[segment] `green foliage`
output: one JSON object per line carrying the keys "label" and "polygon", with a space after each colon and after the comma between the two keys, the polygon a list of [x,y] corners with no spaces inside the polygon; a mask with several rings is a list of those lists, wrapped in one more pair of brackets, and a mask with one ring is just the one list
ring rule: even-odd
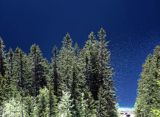
{"label": "green foliage", "polygon": [[2,116],[5,117],[23,117],[22,114],[23,116],[23,111],[24,111],[22,106],[24,105],[21,103],[22,102],[14,98],[11,98],[11,99],[5,102],[3,108],[3,112]]}
{"label": "green foliage", "polygon": [[60,52],[58,56],[58,64],[57,62],[58,67],[61,80],[61,84],[63,92],[64,91],[70,91],[71,89],[72,79],[73,75],[72,77],[73,74],[72,71],[74,59],[75,58],[74,56],[74,52],[72,46],[72,41],[70,35],[69,36],[68,32],[64,38],[62,47],[60,50]]}
{"label": "green foliage", "polygon": [[9,96],[10,89],[10,86],[8,85],[7,78],[6,77],[2,77],[0,74],[0,108],[2,106],[4,101],[5,101],[9,98],[10,94]]}
{"label": "green foliage", "polygon": [[34,113],[35,101],[33,97],[29,96],[25,97],[24,105],[25,113],[25,117],[34,117]]}
{"label": "green foliage", "polygon": [[4,77],[5,75],[6,66],[6,62],[5,55],[6,57],[4,50],[5,46],[3,41],[1,37],[0,38],[0,75]]}
{"label": "green foliage", "polygon": [[160,109],[152,109],[153,116],[156,117],[160,117]]}
{"label": "green foliage", "polygon": [[58,105],[58,108],[59,112],[58,113],[58,117],[71,117],[72,116],[71,112],[72,104],[71,106],[72,100],[70,100],[71,94],[70,94],[67,92],[63,92],[63,94],[61,100]]}
{"label": "green foliage", "polygon": [[42,87],[47,86],[48,74],[48,68],[47,70],[48,66],[46,65],[48,65],[46,60],[43,57],[40,49],[39,46],[35,45],[32,45],[30,49],[29,57],[30,61],[31,79],[32,77],[32,95],[37,96],[39,93],[40,88],[44,88]]}
{"label": "green foliage", "polygon": [[[4,44],[1,38],[0,41],[0,105],[3,111],[3,115],[10,117],[14,116],[15,117],[117,117],[116,112],[115,103],[116,105],[116,98],[114,88],[114,84],[112,78],[113,70],[110,64],[110,52],[108,49],[108,41],[106,41],[106,34],[105,30],[101,28],[97,36],[92,32],[90,33],[83,49],[79,48],[77,43],[73,43],[69,33],[66,34],[62,43],[62,46],[59,51],[56,47],[53,51],[53,56],[50,63],[44,58],[42,53],[38,45],[32,45],[29,53],[26,53],[18,47],[14,52],[11,48],[8,52],[4,52]],[[12,110],[14,111],[10,110],[15,106],[17,107]],[[14,109],[18,109],[15,113]]]}
{"label": "green foliage", "polygon": [[[153,112],[157,112],[159,111],[155,111],[160,108],[160,87],[159,87],[157,82],[159,82],[160,78],[160,71],[159,73],[160,65],[160,46],[157,46],[154,51],[153,55],[149,55],[143,67],[143,72],[142,70],[141,78],[139,82],[138,95],[136,103],[136,116],[139,117],[149,117],[154,116],[153,113]],[[157,117],[156,115],[155,117]]]}
{"label": "green foliage", "polygon": [[38,98],[37,109],[37,116],[40,117],[47,117],[49,113],[49,90],[46,88],[43,89],[42,90],[41,88],[40,93],[37,98]]}

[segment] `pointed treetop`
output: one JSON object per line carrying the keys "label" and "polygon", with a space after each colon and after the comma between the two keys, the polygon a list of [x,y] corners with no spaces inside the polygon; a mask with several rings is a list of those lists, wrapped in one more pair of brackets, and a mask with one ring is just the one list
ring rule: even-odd
{"label": "pointed treetop", "polygon": [[53,59],[54,58],[56,58],[58,53],[58,49],[55,45],[52,50]]}
{"label": "pointed treetop", "polygon": [[75,50],[76,55],[78,55],[80,50],[78,44],[79,43],[75,43],[74,48],[74,52]]}
{"label": "pointed treetop", "polygon": [[62,44],[63,42],[63,47],[66,48],[71,48],[72,46],[72,40],[69,33],[67,33],[64,38]]}
{"label": "pointed treetop", "polygon": [[92,41],[95,40],[96,40],[96,38],[94,34],[94,32],[91,32],[88,37],[88,39]]}
{"label": "pointed treetop", "polygon": [[102,27],[98,33],[99,40],[105,40],[106,36],[106,32]]}
{"label": "pointed treetop", "polygon": [[33,53],[41,53],[40,47],[38,46],[39,45],[33,44],[30,49],[30,52]]}
{"label": "pointed treetop", "polygon": [[8,54],[10,55],[8,56],[13,56],[14,52],[13,52],[12,48],[10,48]]}
{"label": "pointed treetop", "polygon": [[2,37],[0,35],[0,49],[6,48],[5,47]]}
{"label": "pointed treetop", "polygon": [[154,51],[154,55],[159,58],[160,58],[160,45],[159,45],[155,47]]}
{"label": "pointed treetop", "polygon": [[18,47],[17,47],[15,51],[15,53],[19,53],[23,51]]}

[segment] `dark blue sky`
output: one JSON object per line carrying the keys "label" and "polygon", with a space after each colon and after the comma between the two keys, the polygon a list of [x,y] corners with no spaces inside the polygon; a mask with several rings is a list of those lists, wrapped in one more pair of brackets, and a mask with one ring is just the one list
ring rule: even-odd
{"label": "dark blue sky", "polygon": [[159,0],[0,0],[0,34],[3,38],[8,48],[10,47],[14,48],[17,46],[21,47],[23,50],[28,51],[31,44],[35,43],[39,44],[43,52],[45,57],[51,57],[51,50],[53,45],[57,45],[60,46],[62,39],[66,32],[70,33],[74,41],[74,42],[78,42],[81,47],[82,47],[87,38],[89,32],[93,31],[97,32],[100,27],[104,27],[107,31],[108,35],[108,40],[111,42],[109,47],[112,53],[112,64],[115,70],[114,78],[116,86],[119,105],[125,107],[132,107],[134,104],[136,96],[137,84],[137,80],[141,71],[141,67],[146,57],[153,49],[156,45],[160,44],[160,4]]}

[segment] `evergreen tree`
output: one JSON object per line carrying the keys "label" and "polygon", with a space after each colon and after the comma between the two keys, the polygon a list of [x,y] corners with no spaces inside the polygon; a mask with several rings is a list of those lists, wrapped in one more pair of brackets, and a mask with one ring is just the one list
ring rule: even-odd
{"label": "evergreen tree", "polygon": [[141,74],[141,79],[139,81],[138,91],[138,95],[136,103],[136,116],[139,117],[148,117],[150,116],[148,112],[149,112],[151,107],[150,108],[151,104],[152,103],[149,103],[151,99],[149,96],[150,90],[149,92],[149,88],[151,88],[151,85],[149,84],[148,86],[148,82],[149,83],[152,83],[152,79],[150,77],[151,74],[150,74],[152,63],[152,55],[149,55],[146,60],[144,65],[143,66],[143,70]]}
{"label": "evergreen tree", "polygon": [[98,92],[99,86],[98,71],[98,55],[97,57],[98,53],[98,41],[97,41],[95,36],[93,32],[91,32],[89,36],[87,41],[83,50],[85,54],[84,53],[84,58],[86,58],[87,70],[86,68],[87,72],[86,70],[87,74],[87,78],[86,76],[87,83],[89,87],[91,92],[92,92],[93,98],[96,100],[98,100]]}
{"label": "evergreen tree", "polygon": [[56,96],[54,94],[54,90],[52,89],[54,89],[51,85],[49,88],[49,115],[47,116],[52,117],[57,117],[58,110],[56,109],[58,109],[57,100]]}
{"label": "evergreen tree", "polygon": [[14,67],[13,71],[13,75],[14,85],[15,85],[17,90],[21,92],[21,95],[27,95],[29,92],[29,90],[28,90],[31,86],[31,81],[29,67],[29,60],[27,56],[20,48],[16,48],[14,56],[13,68]]}
{"label": "evergreen tree", "polygon": [[57,63],[58,59],[57,61],[58,51],[56,47],[53,49],[53,54],[51,66],[51,84],[53,88],[54,86],[54,95],[57,96],[58,100],[60,100],[60,98],[62,95],[61,80],[59,74]]}
{"label": "evergreen tree", "polygon": [[8,79],[9,84],[11,84],[12,83],[14,79],[13,78],[13,68],[14,70],[13,66],[14,68],[13,62],[14,64],[14,53],[11,48],[10,50],[9,48],[9,52],[7,54],[7,58],[6,56],[7,62],[6,72],[6,76]]}
{"label": "evergreen tree", "polygon": [[42,87],[47,86],[48,75],[47,71],[48,72],[47,70],[48,66],[46,65],[48,65],[46,61],[43,57],[40,49],[39,46],[35,45],[32,45],[31,47],[29,56],[30,60],[31,73],[32,77],[31,75],[32,79],[32,87],[33,91],[32,92],[34,96],[37,96],[39,93],[40,88],[44,88]]}
{"label": "evergreen tree", "polygon": [[63,95],[60,102],[59,101],[58,108],[59,112],[58,113],[58,117],[71,117],[72,116],[71,112],[72,104],[71,106],[72,100],[70,100],[71,96],[72,95],[67,92],[63,92]]}
{"label": "evergreen tree", "polygon": [[22,113],[20,112],[24,111],[22,107],[22,103],[16,99],[15,98],[11,98],[11,99],[5,102],[4,104],[2,117],[22,117]]}
{"label": "evergreen tree", "polygon": [[0,109],[4,101],[8,99],[10,95],[9,96],[10,88],[10,84],[8,78],[6,76],[6,66],[7,68],[6,58],[5,51],[4,50],[5,46],[2,39],[1,38],[0,36]]}
{"label": "evergreen tree", "polygon": [[77,78],[79,78],[77,76],[77,72],[75,66],[73,66],[73,76],[71,88],[71,93],[72,105],[73,105],[71,109],[72,115],[73,117],[77,116],[78,117],[79,115],[77,103],[79,103],[79,98],[80,94],[79,90],[80,90],[78,86],[79,82]]}
{"label": "evergreen tree", "polygon": [[25,112],[25,117],[34,117],[34,110],[35,102],[33,98],[34,97],[28,96],[26,97],[25,98],[25,102],[24,100],[25,106],[24,105]]}
{"label": "evergreen tree", "polygon": [[5,46],[3,41],[1,37],[0,38],[0,75],[4,77],[5,76],[6,66],[5,54],[4,50]]}
{"label": "evergreen tree", "polygon": [[40,94],[38,96],[37,111],[37,116],[40,117],[48,117],[49,115],[49,90],[46,88],[40,90]]}
{"label": "evergreen tree", "polygon": [[108,42],[106,42],[106,33],[104,29],[102,27],[98,33],[99,40],[98,57],[98,69],[99,75],[98,73],[99,80],[98,85],[100,86],[99,90],[98,99],[98,109],[97,116],[100,117],[117,117],[116,104],[115,92],[114,90],[112,76],[112,69],[110,63],[110,52],[107,47],[108,47]]}
{"label": "evergreen tree", "polygon": [[139,82],[138,93],[138,95],[136,103],[136,116],[139,117],[149,117],[153,116],[154,117],[153,112],[152,114],[152,109],[157,108],[159,108],[160,106],[159,92],[159,88],[157,83],[160,79],[159,68],[160,70],[160,46],[157,46],[154,51],[153,55],[148,56],[148,57],[143,67],[143,72],[142,70],[141,78]]}
{"label": "evergreen tree", "polygon": [[74,57],[74,52],[72,46],[72,40],[69,34],[67,33],[62,43],[63,43],[62,47],[58,56],[58,63],[57,63],[60,75],[61,83],[63,92],[64,91],[69,91],[71,90],[72,78],[73,73],[72,72],[73,65],[74,59],[73,61]]}
{"label": "evergreen tree", "polygon": [[[6,77],[2,77],[0,74],[0,109],[3,104],[3,102],[7,100],[10,96],[8,92],[10,91],[10,86],[8,84],[8,79]],[[1,114],[0,113],[0,115],[1,115]]]}
{"label": "evergreen tree", "polygon": [[87,115],[88,111],[87,113],[88,106],[86,100],[84,98],[84,94],[82,92],[81,98],[79,99],[81,99],[79,104],[78,105],[79,117],[90,117]]}

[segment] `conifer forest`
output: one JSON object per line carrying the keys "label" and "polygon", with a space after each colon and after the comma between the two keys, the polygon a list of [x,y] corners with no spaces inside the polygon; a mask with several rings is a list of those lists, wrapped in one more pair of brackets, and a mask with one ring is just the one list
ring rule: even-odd
{"label": "conifer forest", "polygon": [[107,47],[108,47],[108,42],[106,39],[106,33],[104,29],[100,29],[97,36],[92,32],[89,34],[88,39],[82,49],[79,48],[77,43],[73,44],[72,40],[69,34],[67,33],[64,38],[62,43],[62,47],[59,49],[56,47],[53,48],[51,61],[44,58],[40,48],[38,45],[34,44],[31,47],[29,53],[26,53],[21,49],[17,47],[15,50],[9,49],[7,52],[5,49],[5,45],[2,39],[0,41],[0,104],[1,110],[0,115],[3,117],[117,117],[116,103],[116,99],[115,90],[112,78],[113,73],[113,69],[110,63],[110,52]]}
{"label": "conifer forest", "polygon": [[[109,43],[106,32],[102,27],[98,33],[91,32],[88,36],[88,40],[84,43],[84,47],[80,48],[77,43],[74,43],[69,33],[64,36],[61,47],[53,47],[52,54],[52,58],[49,59],[44,57],[42,52],[39,46],[35,44],[31,45],[29,52],[27,53],[18,47],[14,51],[11,47],[8,51],[5,47],[5,40],[0,39],[0,117],[121,117],[118,112],[116,91],[113,76],[115,71],[111,64],[111,53],[108,47]],[[149,54],[144,63],[138,84],[137,98],[135,105],[135,113],[136,117],[160,117],[160,46],[156,46],[153,53]]]}

